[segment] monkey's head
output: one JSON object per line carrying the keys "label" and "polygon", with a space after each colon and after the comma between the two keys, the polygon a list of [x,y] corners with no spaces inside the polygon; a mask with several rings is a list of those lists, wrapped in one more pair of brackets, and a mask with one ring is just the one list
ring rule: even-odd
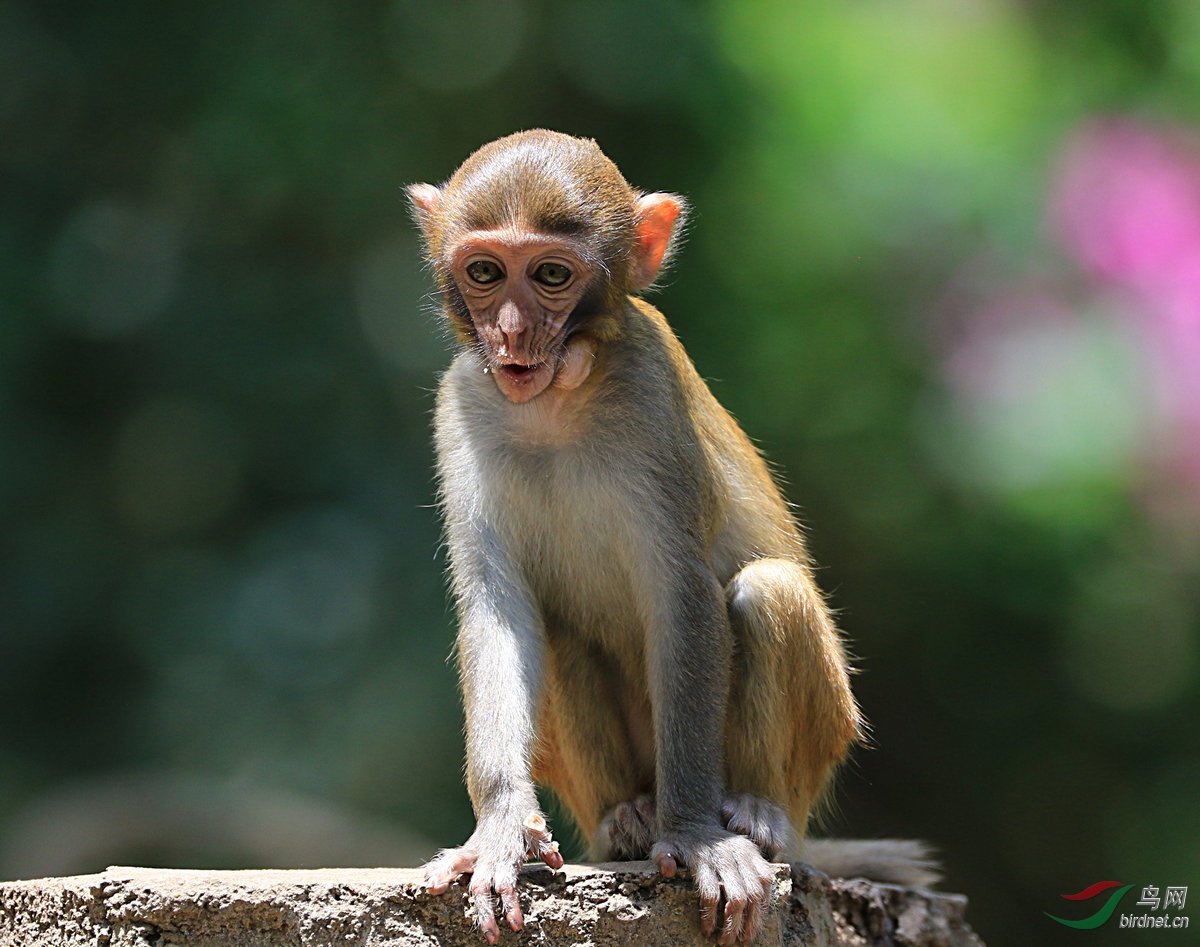
{"label": "monkey's head", "polygon": [[680,197],[662,193],[642,194],[631,187],[594,141],[543,130],[522,132],[489,143],[470,156],[445,185],[412,184],[407,191],[448,316],[461,340],[475,343],[501,392],[514,403],[528,402],[553,384],[573,388],[586,379],[592,347],[567,345],[576,338],[586,343],[605,341],[617,330],[614,316],[628,296],[652,285],[672,248],[687,206]]}

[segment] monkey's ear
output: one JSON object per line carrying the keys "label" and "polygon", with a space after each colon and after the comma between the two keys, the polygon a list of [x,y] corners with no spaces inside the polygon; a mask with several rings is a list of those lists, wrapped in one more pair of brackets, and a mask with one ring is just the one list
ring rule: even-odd
{"label": "monkey's ear", "polygon": [[424,183],[408,185],[406,191],[410,204],[410,210],[423,235],[428,239],[430,223],[440,207],[442,192],[438,187]]}
{"label": "monkey's ear", "polygon": [[657,192],[644,195],[638,199],[635,205],[637,220],[635,255],[630,281],[632,290],[641,290],[651,285],[657,277],[664,261],[673,247],[678,230],[687,206],[681,197],[665,193]]}

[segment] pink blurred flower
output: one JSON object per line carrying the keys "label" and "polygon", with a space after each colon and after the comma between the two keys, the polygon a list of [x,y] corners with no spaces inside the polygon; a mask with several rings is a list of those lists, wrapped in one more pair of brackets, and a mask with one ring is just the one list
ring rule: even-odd
{"label": "pink blurred flower", "polygon": [[1171,442],[1162,446],[1176,472],[1200,484],[1200,156],[1193,140],[1183,130],[1154,128],[1131,120],[1111,119],[1087,123],[1070,138],[1061,155],[1050,198],[1051,221],[1064,246],[1093,277],[1131,295],[1135,305],[1128,310],[1135,329],[1144,337],[1154,368]]}
{"label": "pink blurred flower", "polygon": [[1130,121],[1108,120],[1085,125],[1068,143],[1061,156],[1051,202],[1052,218],[1067,249],[1093,274],[1104,279],[1134,284],[1169,278],[1171,272],[1200,248],[1200,169],[1191,154],[1186,154],[1166,135]]}

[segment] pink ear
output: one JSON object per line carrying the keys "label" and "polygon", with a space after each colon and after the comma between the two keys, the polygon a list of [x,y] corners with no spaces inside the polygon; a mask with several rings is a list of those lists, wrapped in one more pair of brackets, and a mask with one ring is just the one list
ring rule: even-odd
{"label": "pink ear", "polygon": [[636,290],[649,286],[656,278],[670,244],[676,222],[683,210],[683,202],[679,199],[666,193],[654,193],[642,196],[636,203],[637,221],[635,263],[631,277],[632,288]]}
{"label": "pink ear", "polygon": [[406,190],[414,212],[420,222],[435,214],[440,205],[442,193],[436,186],[424,183],[419,183],[407,186]]}

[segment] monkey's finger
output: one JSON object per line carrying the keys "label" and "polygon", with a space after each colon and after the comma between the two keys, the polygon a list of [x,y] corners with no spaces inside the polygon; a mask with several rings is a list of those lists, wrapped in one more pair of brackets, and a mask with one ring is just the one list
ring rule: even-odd
{"label": "monkey's finger", "polygon": [[727,897],[725,901],[724,921],[718,943],[726,947],[735,943],[743,933],[743,921],[746,911],[748,902],[745,897]]}
{"label": "monkey's finger", "polygon": [[497,944],[499,937],[499,930],[497,922],[493,914],[487,913],[478,913],[478,908],[476,918],[478,926],[489,944],[493,945]]}
{"label": "monkey's finger", "polygon": [[663,852],[656,855],[655,859],[664,878],[673,878],[677,873],[678,868],[677,863],[673,855],[667,852]]}
{"label": "monkey's finger", "polygon": [[711,936],[717,929],[721,914],[721,887],[716,874],[708,864],[702,862],[693,870],[695,886],[699,895],[700,907],[700,924],[702,933],[706,936]]}
{"label": "monkey's finger", "polygon": [[555,871],[562,868],[564,863],[564,859],[559,850],[557,843],[552,843],[552,846],[541,854],[542,861]]}
{"label": "monkey's finger", "polygon": [[519,895],[515,885],[501,885],[498,889],[503,910],[510,927],[515,933],[523,929],[523,916],[520,905]]}
{"label": "monkey's finger", "polygon": [[765,901],[751,900],[745,912],[741,940],[745,943],[750,943],[757,934],[765,913]]}
{"label": "monkey's finger", "polygon": [[633,804],[635,810],[642,822],[644,826],[648,827],[654,822],[655,808],[655,802],[652,796],[646,795],[641,795],[634,800]]}
{"label": "monkey's finger", "polygon": [[721,818],[732,831],[733,827],[730,823],[740,811],[739,798],[737,794],[730,794],[723,799],[721,811]]}
{"label": "monkey's finger", "polygon": [[701,896],[700,901],[700,927],[704,936],[709,937],[716,931],[720,915],[720,906],[718,897],[708,898]]}
{"label": "monkey's finger", "polygon": [[434,895],[444,893],[460,876],[473,870],[475,861],[474,854],[464,849],[446,850],[427,865],[425,871],[427,890]]}
{"label": "monkey's finger", "polygon": [[745,879],[746,889],[749,893],[743,917],[743,925],[740,938],[744,943],[748,943],[755,937],[765,915],[774,878],[768,874],[758,874],[751,871],[749,877]]}
{"label": "monkey's finger", "polygon": [[476,885],[472,884],[471,891],[475,908],[476,921],[481,931],[490,944],[497,944],[499,937],[499,930],[495,915],[495,906],[490,890],[490,884],[477,889]]}
{"label": "monkey's finger", "polygon": [[543,814],[535,810],[526,819],[524,824],[529,841],[529,848],[526,856],[533,859],[541,859],[554,870],[561,868],[564,862],[559,850],[559,845],[553,838]]}

